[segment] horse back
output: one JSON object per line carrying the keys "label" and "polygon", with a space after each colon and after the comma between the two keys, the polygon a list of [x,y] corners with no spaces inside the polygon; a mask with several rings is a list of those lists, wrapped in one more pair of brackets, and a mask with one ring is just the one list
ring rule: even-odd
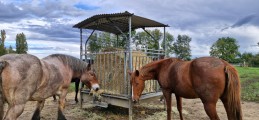
{"label": "horse back", "polygon": [[176,63],[174,63],[169,66],[168,79],[167,81],[169,82],[168,84],[168,88],[171,88],[173,93],[174,93],[182,97],[187,98],[196,98],[197,96],[197,95],[194,90],[192,83],[192,79],[190,73],[191,69],[190,64],[191,66],[191,62],[189,61],[179,61]]}
{"label": "horse back", "polygon": [[225,68],[226,64],[223,60],[213,57],[203,57],[194,60],[191,62],[190,71],[191,80],[193,87],[195,91],[199,96],[203,96],[207,98],[219,98],[223,93],[225,88],[226,80]]}
{"label": "horse back", "polygon": [[[4,75],[2,76],[9,75],[14,75],[9,77],[13,79],[11,80],[23,80],[27,78],[27,76],[33,75],[32,77],[36,77],[34,78],[36,79],[40,78],[42,73],[41,64],[40,60],[35,56],[28,54],[6,54],[8,55],[1,56],[0,59],[1,61],[5,61],[7,64],[5,67],[4,72],[3,70]],[[36,76],[33,76],[35,75],[36,73]]]}
{"label": "horse back", "polygon": [[[6,61],[7,64],[3,70],[1,75],[2,77],[3,91],[6,97],[7,101],[11,102],[14,99],[13,96],[16,96],[16,98],[25,99],[29,99],[30,95],[36,90],[38,82],[41,79],[42,75],[41,63],[39,59],[35,56],[28,54],[8,54],[0,57],[0,61]],[[26,91],[26,93],[22,93],[22,92]]]}

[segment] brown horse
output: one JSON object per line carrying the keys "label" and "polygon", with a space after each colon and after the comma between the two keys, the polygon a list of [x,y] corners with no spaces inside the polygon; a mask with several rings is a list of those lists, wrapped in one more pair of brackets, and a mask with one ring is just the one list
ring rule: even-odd
{"label": "brown horse", "polygon": [[3,105],[5,100],[9,106],[6,114],[4,118],[5,120],[14,120],[21,115],[24,109],[25,103],[28,101],[38,101],[36,109],[32,117],[33,120],[40,119],[40,112],[43,108],[46,97],[47,98],[54,95],[59,95],[58,119],[66,119],[63,112],[65,105],[65,98],[72,78],[80,78],[80,80],[90,88],[97,91],[99,87],[98,81],[94,73],[91,69],[89,64],[71,56],[59,54],[54,54],[46,57],[40,60],[36,57],[32,55],[26,54],[8,54],[0,57],[0,93],[0,98],[2,98],[0,101],[0,119],[3,119]]}
{"label": "brown horse", "polygon": [[216,110],[216,104],[219,98],[223,103],[229,120],[242,120],[242,113],[240,99],[240,81],[236,69],[231,65],[225,61],[217,58],[211,57],[204,57],[189,61],[185,61],[175,58],[171,58],[152,62],[144,66],[139,70],[137,70],[132,73],[130,71],[131,78],[131,82],[133,94],[132,99],[136,103],[139,99],[145,86],[144,82],[145,80],[156,79],[162,89],[163,94],[166,100],[167,108],[167,119],[170,120],[171,118],[171,94],[175,93],[176,98],[177,102],[177,107],[179,111],[181,119],[183,119],[181,113],[182,108],[181,103],[181,97],[186,98],[192,99],[196,98],[200,98],[204,106],[205,111],[211,120],[219,120]]}

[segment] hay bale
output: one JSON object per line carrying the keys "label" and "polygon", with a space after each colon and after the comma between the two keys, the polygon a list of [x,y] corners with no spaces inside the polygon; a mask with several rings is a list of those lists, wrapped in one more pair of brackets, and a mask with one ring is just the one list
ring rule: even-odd
{"label": "hay bale", "polygon": [[[97,75],[102,89],[104,89],[104,93],[109,94],[114,94],[119,95],[123,94],[126,95],[130,85],[128,85],[128,81],[125,81],[124,77],[124,75],[126,71],[126,77],[128,78],[129,76],[127,72],[124,68],[125,64],[128,69],[128,64],[124,62],[125,56],[125,54],[122,49],[105,49],[103,53],[97,54],[94,61],[95,61],[93,66],[97,72]],[[140,51],[133,51],[132,54],[132,58],[133,68],[134,70],[139,69],[146,64],[152,61],[152,58],[149,57],[144,53]],[[143,92],[144,93],[153,92],[156,87],[155,82],[153,81],[146,81],[145,84],[145,88]],[[129,79],[125,79],[128,80],[130,80]]]}

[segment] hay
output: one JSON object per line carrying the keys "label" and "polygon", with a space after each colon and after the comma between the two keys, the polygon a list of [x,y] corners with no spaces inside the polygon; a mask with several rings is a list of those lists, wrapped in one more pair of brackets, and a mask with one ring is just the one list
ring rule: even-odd
{"label": "hay", "polygon": [[[110,50],[104,49],[104,53],[98,54],[95,57],[95,61],[93,66],[97,72],[97,75],[102,89],[104,89],[104,93],[109,94],[113,94],[120,95],[122,94],[127,95],[128,90],[130,86],[128,83],[129,77],[127,71],[124,71],[125,64],[128,69],[128,65],[129,64],[125,63],[124,64],[125,54],[122,49],[108,49]],[[146,64],[152,61],[152,58],[148,57],[147,56],[146,54],[140,51],[133,51],[132,54],[132,58],[133,68],[134,70],[139,69]],[[155,92],[155,88],[157,87],[154,81],[146,81],[145,84],[145,88],[143,92],[143,93],[154,92]],[[126,73],[127,80],[125,82],[124,77]]]}

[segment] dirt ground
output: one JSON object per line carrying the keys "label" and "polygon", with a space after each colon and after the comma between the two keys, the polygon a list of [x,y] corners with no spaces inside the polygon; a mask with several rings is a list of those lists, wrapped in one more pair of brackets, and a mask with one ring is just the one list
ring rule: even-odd
{"label": "dirt ground", "polygon": [[[75,104],[74,99],[74,93],[69,93],[67,96],[67,102],[66,107],[64,113],[68,120],[128,120],[127,112],[128,113],[127,109],[111,106],[107,108],[93,107],[91,104],[87,103],[84,104],[83,109],[80,109],[80,104]],[[145,103],[141,103],[135,106],[133,112],[134,115],[133,120],[166,120],[166,112],[164,108],[164,104],[159,101],[158,98],[155,98],[150,101]],[[207,120],[209,119],[204,111],[202,103],[199,99],[183,99],[183,115],[185,120]],[[246,102],[242,101],[242,107],[244,120],[259,120],[259,103],[253,102]],[[43,111],[42,109],[41,118],[43,120],[57,120],[57,106],[58,102],[54,102],[52,98],[47,99]],[[23,113],[18,120],[27,120],[31,119],[33,113],[35,108],[36,102],[28,102]],[[221,120],[227,120],[226,113],[222,103],[218,101],[217,107],[217,111],[219,116]],[[173,96],[172,113],[172,119],[179,119],[178,112],[176,108],[176,104]],[[7,106],[6,104],[5,109],[6,111]]]}

